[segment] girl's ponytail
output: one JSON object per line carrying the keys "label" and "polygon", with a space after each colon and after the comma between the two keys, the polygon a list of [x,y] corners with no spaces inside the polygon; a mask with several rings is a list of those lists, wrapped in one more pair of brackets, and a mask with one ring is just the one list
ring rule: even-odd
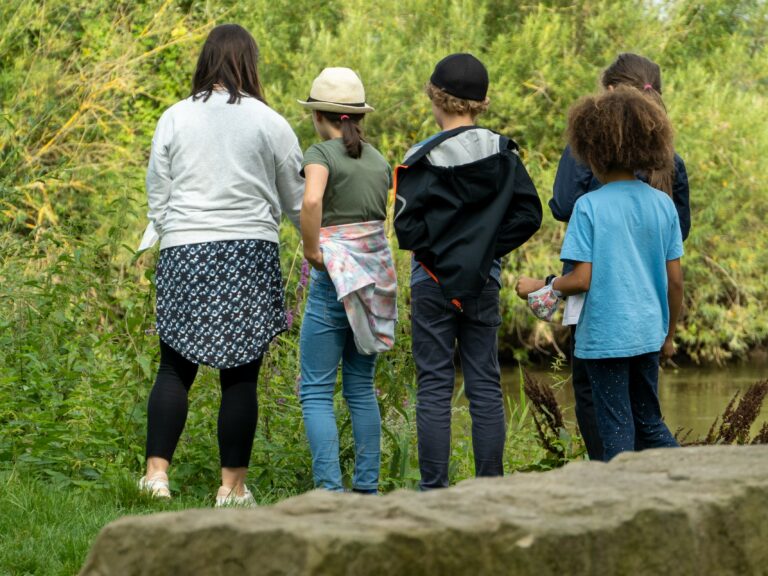
{"label": "girl's ponytail", "polygon": [[360,123],[365,115],[363,114],[343,114],[321,111],[320,113],[325,119],[338,127],[341,131],[344,145],[349,156],[355,159],[361,158],[363,145],[365,141],[364,134]]}
{"label": "girl's ponytail", "polygon": [[343,141],[349,156],[356,159],[361,157],[362,152],[362,147],[364,140],[362,131],[359,122],[363,115],[352,115],[342,114],[339,119],[340,122]]}

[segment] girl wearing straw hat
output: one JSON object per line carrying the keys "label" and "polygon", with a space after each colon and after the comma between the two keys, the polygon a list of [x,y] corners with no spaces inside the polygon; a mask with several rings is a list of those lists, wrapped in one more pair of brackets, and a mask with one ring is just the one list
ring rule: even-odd
{"label": "girl wearing straw hat", "polygon": [[309,98],[299,104],[311,111],[316,131],[323,141],[310,147],[304,157],[305,194],[301,212],[301,225],[305,256],[312,266],[311,283],[301,333],[301,379],[300,394],[306,429],[312,454],[315,486],[334,491],[344,490],[339,460],[339,443],[334,411],[334,395],[338,369],[342,364],[342,392],[350,410],[355,447],[355,465],[352,487],[355,492],[376,493],[378,487],[380,455],[380,415],[373,384],[377,354],[393,347],[396,316],[396,279],[392,256],[384,229],[388,192],[392,182],[391,168],[381,154],[364,140],[360,124],[366,114],[375,110],[366,103],[363,84],[355,72],[347,68],[326,68],[313,82]]}

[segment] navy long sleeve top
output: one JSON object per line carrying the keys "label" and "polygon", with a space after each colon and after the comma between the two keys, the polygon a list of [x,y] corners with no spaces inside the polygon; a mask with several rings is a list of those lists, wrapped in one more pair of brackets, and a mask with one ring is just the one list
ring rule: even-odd
{"label": "navy long sleeve top", "polygon": [[[554,184],[553,197],[548,204],[555,219],[567,223],[571,216],[576,201],[584,194],[603,186],[593,174],[590,168],[578,162],[573,156],[568,145],[564,151],[559,164]],[[684,161],[679,155],[675,154],[674,163],[675,171],[672,196],[679,216],[682,235],[684,240],[688,237],[691,225],[691,220],[688,177]],[[647,182],[643,174],[637,174],[638,178]]]}
{"label": "navy long sleeve top", "polygon": [[[582,164],[575,159],[568,145],[566,146],[559,163],[555,179],[552,198],[548,203],[553,216],[556,220],[564,222],[569,221],[576,202],[581,196],[602,186],[601,182],[595,177],[590,168]],[[691,219],[689,185],[687,173],[684,161],[679,155],[675,154],[674,163],[674,176],[672,197],[678,213],[683,240],[688,237],[691,225]],[[642,174],[636,174],[641,180],[647,181],[646,177]],[[573,268],[567,265],[565,272]]]}

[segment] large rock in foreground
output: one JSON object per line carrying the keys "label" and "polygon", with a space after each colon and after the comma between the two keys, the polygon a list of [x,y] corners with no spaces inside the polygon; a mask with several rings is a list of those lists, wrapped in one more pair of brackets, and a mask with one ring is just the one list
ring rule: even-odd
{"label": "large rock in foreground", "polygon": [[103,529],[81,574],[90,576],[173,575],[368,575],[427,576],[504,574],[515,575],[768,575],[768,447],[705,447],[625,454],[610,464],[579,462],[553,472],[517,474],[504,479],[470,480],[448,490],[426,493],[402,491],[383,497],[332,494],[317,491],[257,510],[198,510],[119,519]]}

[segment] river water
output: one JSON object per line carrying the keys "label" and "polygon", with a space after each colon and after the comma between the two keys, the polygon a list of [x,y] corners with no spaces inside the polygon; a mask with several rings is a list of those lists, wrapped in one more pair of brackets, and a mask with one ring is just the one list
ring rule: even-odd
{"label": "river water", "polygon": [[[693,430],[690,439],[706,435],[714,419],[721,414],[736,391],[744,392],[749,386],[757,381],[768,378],[768,365],[737,365],[725,368],[682,367],[676,370],[666,369],[660,374],[659,393],[663,414],[668,425],[674,433],[680,428]],[[557,389],[556,395],[562,407],[566,408],[565,417],[571,422],[575,422],[573,391],[569,380]],[[506,368],[503,373],[503,384],[505,391],[513,400],[519,397],[520,371],[516,368]],[[552,373],[539,369],[532,372],[545,381],[553,382]],[[758,424],[768,420],[768,400],[766,398]],[[560,378],[568,374],[560,372]]]}

